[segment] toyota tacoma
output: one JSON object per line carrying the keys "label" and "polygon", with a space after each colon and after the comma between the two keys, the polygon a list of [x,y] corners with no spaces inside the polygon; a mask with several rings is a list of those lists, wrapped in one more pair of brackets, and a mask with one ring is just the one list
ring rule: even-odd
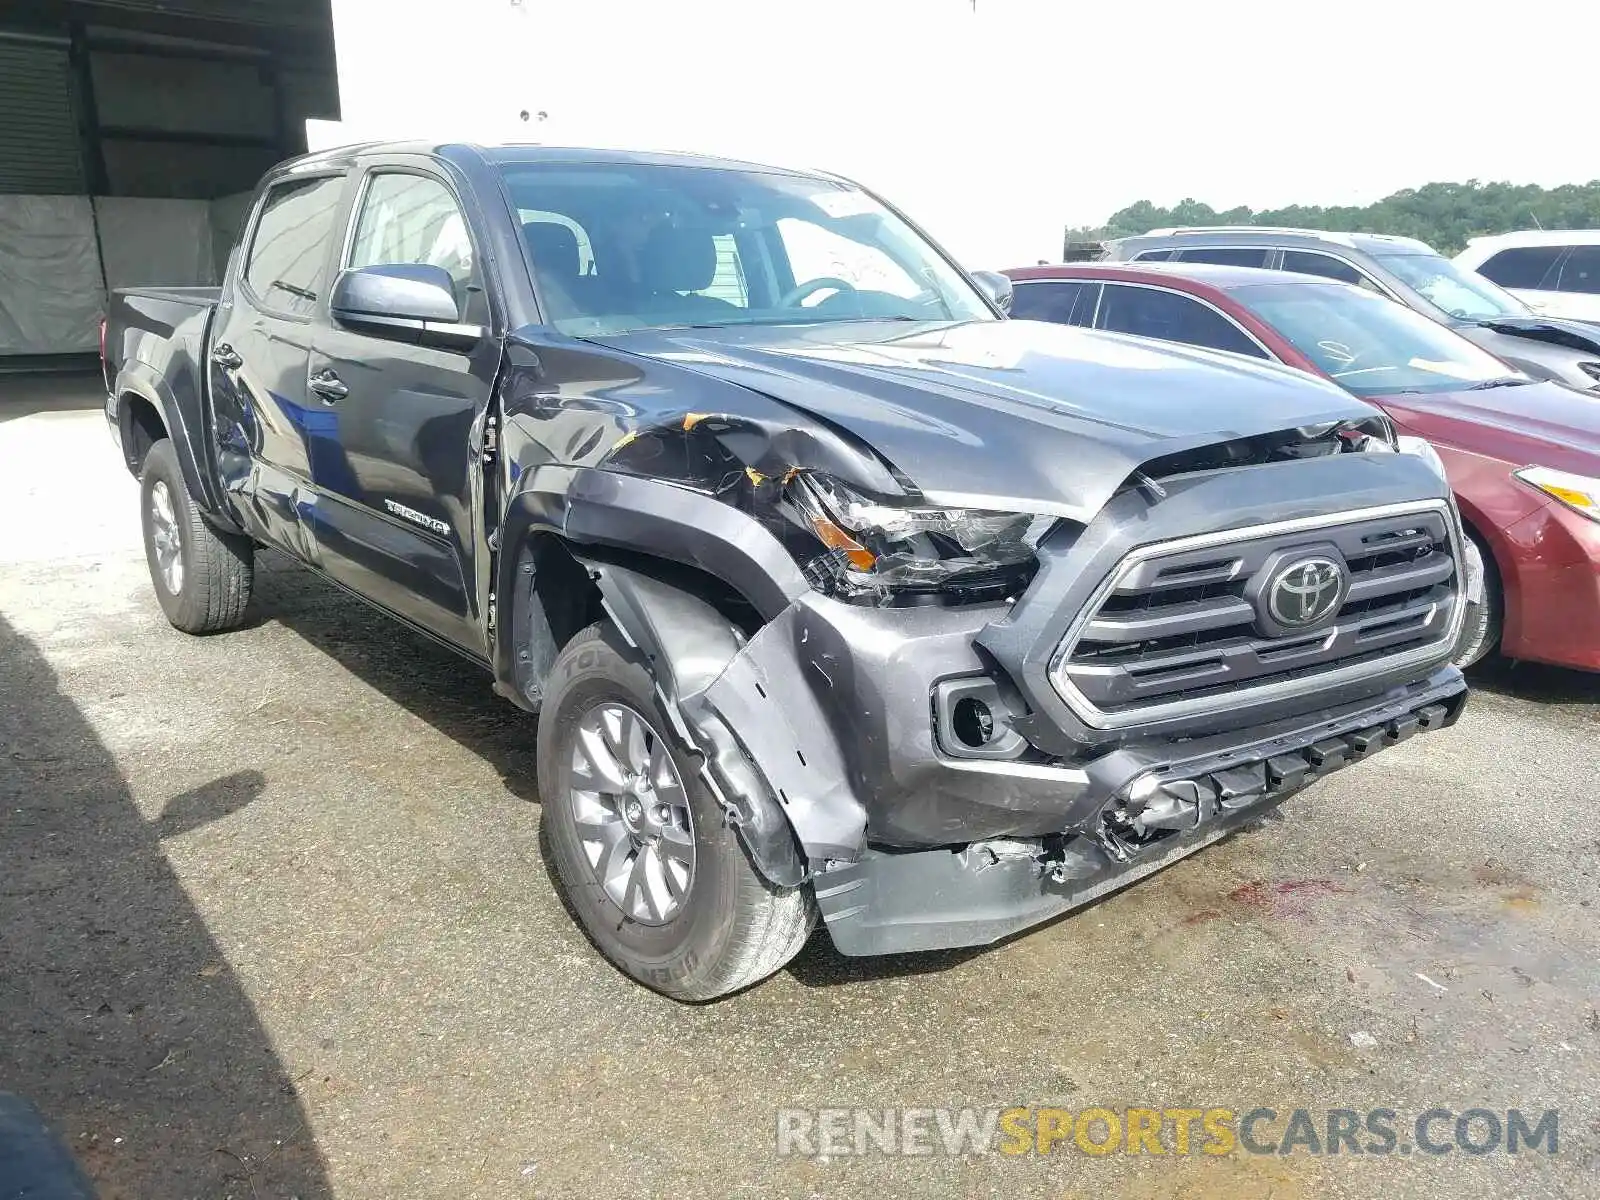
{"label": "toyota tacoma", "polygon": [[258,547],[279,551],[486,668],[503,697],[538,716],[536,766],[549,852],[573,912],[597,948],[634,979],[683,1001],[714,998],[768,976],[797,952],[820,917],[839,952],[860,955],[986,944],[1093,900],[1212,842],[1330,772],[1458,718],[1466,690],[1450,658],[1461,620],[1461,530],[1445,482],[1425,458],[1399,452],[1387,418],[1327,382],[1226,354],[1005,318],[1007,280],[967,274],[892,206],[837,177],[690,156],[415,143],[362,146],[295,159],[264,179],[220,290],[137,288],[116,294],[105,333],[107,416],[128,468],[140,478],[144,537],[156,599],[178,630],[210,634],[244,619]]}

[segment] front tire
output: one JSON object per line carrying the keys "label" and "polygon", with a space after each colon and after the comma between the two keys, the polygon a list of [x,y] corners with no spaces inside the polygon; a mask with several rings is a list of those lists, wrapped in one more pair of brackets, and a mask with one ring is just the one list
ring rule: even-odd
{"label": "front tire", "polygon": [[235,628],[242,624],[253,586],[253,544],[242,537],[220,533],[205,523],[188,494],[172,441],[163,438],[148,450],[141,477],[141,514],[147,561],[158,602],[171,625],[187,633],[206,634]]}
{"label": "front tire", "polygon": [[776,972],[801,949],[813,927],[815,910],[807,889],[776,887],[760,875],[662,712],[649,673],[626,653],[613,630],[599,623],[577,634],[556,659],[538,728],[538,776],[545,825],[557,875],[574,915],[599,951],[632,979],[681,1001],[706,1001],[742,989]]}

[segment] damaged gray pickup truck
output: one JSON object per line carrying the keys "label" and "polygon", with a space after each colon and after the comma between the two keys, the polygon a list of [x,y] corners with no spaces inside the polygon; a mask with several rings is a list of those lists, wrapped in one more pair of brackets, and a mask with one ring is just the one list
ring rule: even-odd
{"label": "damaged gray pickup truck", "polygon": [[1466,689],[1449,661],[1460,620],[1460,533],[1447,486],[1424,458],[1399,452],[1385,418],[1331,385],[1241,357],[1004,318],[1002,283],[968,276],[891,207],[839,178],[698,158],[597,151],[406,144],[366,146],[294,160],[265,179],[221,290],[135,289],[117,294],[106,333],[107,416],[140,491],[156,598],[178,629],[211,633],[244,618],[257,546],[281,551],[492,671],[498,692],[539,717],[536,754],[547,844],[573,911],[597,947],[632,978],[684,1001],[720,996],[771,974],[798,951],[820,916],[839,951],[856,956],[989,943],[1103,895],[1208,844],[1324,775],[1460,715]]}

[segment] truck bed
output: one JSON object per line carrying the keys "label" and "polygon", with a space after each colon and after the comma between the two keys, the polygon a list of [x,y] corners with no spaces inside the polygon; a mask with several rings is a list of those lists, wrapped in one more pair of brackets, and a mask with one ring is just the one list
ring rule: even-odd
{"label": "truck bed", "polygon": [[203,349],[204,333],[220,297],[220,287],[138,287],[114,290],[110,300],[105,331],[104,364],[108,382],[116,378],[125,361],[140,360],[164,375],[172,368],[175,355],[198,367]]}

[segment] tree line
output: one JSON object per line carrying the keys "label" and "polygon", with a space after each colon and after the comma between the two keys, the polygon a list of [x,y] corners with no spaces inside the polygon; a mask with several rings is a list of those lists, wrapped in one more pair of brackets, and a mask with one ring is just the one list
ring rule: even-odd
{"label": "tree line", "polygon": [[1102,227],[1068,229],[1068,242],[1102,241],[1171,226],[1223,224],[1253,224],[1388,234],[1418,238],[1448,256],[1462,250],[1471,236],[1525,229],[1600,228],[1600,180],[1545,189],[1539,186],[1469,180],[1464,183],[1430,183],[1416,189],[1403,189],[1367,206],[1334,206],[1300,205],[1257,211],[1243,205],[1220,211],[1189,197],[1170,207],[1160,207],[1144,199],[1115,212]]}

